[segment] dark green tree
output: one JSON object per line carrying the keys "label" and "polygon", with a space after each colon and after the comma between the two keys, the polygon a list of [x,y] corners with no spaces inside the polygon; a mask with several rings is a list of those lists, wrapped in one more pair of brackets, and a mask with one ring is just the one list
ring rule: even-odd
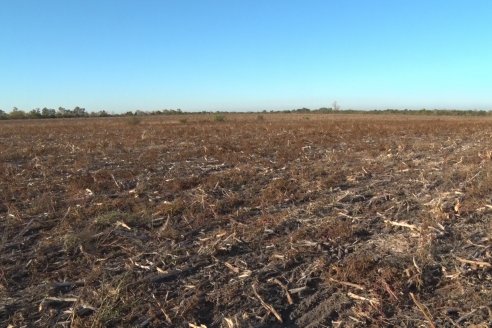
{"label": "dark green tree", "polygon": [[10,114],[9,113],[9,118],[14,119],[22,119],[26,118],[26,113],[24,111],[20,110],[16,107],[13,107],[13,108]]}
{"label": "dark green tree", "polygon": [[85,117],[87,115],[86,112],[85,108],[82,108],[78,106],[76,106],[73,110],[73,115],[77,117]]}
{"label": "dark green tree", "polygon": [[31,118],[41,118],[42,116],[42,115],[39,108],[35,108],[37,109],[33,109],[28,113],[28,117]]}
{"label": "dark green tree", "polygon": [[56,117],[56,113],[55,109],[50,109],[45,107],[41,110],[41,114],[43,118],[54,118]]}

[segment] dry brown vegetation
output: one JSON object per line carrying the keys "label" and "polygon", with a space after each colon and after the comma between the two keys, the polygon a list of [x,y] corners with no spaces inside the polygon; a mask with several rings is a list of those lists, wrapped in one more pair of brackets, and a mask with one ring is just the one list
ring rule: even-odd
{"label": "dry brown vegetation", "polygon": [[0,122],[0,326],[27,327],[116,327],[125,326],[152,327],[377,327],[386,326],[409,327],[488,327],[492,321],[492,120],[487,118],[315,115],[264,115],[259,120],[256,115],[228,115],[219,120],[212,116],[150,117],[134,123],[124,118]]}

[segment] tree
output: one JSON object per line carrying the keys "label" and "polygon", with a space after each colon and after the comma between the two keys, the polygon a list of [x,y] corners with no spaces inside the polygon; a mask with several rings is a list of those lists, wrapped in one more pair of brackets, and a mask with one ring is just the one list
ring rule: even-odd
{"label": "tree", "polygon": [[32,110],[28,113],[28,117],[31,118],[41,118],[42,116],[42,115],[39,108],[37,108]]}
{"label": "tree", "polygon": [[73,114],[77,117],[82,117],[86,116],[85,108],[82,108],[78,106],[76,106],[73,110]]}
{"label": "tree", "polygon": [[55,109],[50,109],[45,107],[41,110],[41,114],[43,118],[54,118],[56,117],[56,113]]}
{"label": "tree", "polygon": [[6,112],[0,109],[0,120],[7,119],[8,117],[8,116]]}
{"label": "tree", "polygon": [[106,117],[111,116],[104,110],[102,110],[98,112],[97,111],[96,116],[102,117]]}
{"label": "tree", "polygon": [[332,108],[331,108],[322,107],[318,109],[318,112],[323,113],[328,113],[332,111]]}
{"label": "tree", "polygon": [[12,111],[9,115],[9,118],[14,119],[22,119],[26,118],[26,115],[24,111],[20,110],[16,107],[13,107]]}
{"label": "tree", "polygon": [[67,110],[65,108],[61,107],[58,108],[57,116],[62,117],[68,116],[67,115]]}

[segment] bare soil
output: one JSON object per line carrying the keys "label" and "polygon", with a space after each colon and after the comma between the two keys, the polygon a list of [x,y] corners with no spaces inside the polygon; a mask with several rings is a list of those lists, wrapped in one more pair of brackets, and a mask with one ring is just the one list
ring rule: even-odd
{"label": "bare soil", "polygon": [[228,115],[220,122],[206,115],[148,117],[136,122],[125,118],[15,121],[0,122],[0,326],[25,327],[387,327],[491,327],[492,315],[492,120],[487,118],[339,115],[264,115]]}

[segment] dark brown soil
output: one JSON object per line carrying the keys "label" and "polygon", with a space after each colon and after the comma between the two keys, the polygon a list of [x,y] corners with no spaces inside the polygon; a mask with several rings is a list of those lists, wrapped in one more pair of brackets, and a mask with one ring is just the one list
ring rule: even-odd
{"label": "dark brown soil", "polygon": [[261,121],[254,115],[228,115],[222,123],[208,116],[170,117],[148,117],[136,125],[125,119],[36,120],[0,122],[0,327],[29,327],[383,327],[491,327],[492,320],[492,120],[485,118],[438,118],[401,116],[293,115],[264,115]]}

